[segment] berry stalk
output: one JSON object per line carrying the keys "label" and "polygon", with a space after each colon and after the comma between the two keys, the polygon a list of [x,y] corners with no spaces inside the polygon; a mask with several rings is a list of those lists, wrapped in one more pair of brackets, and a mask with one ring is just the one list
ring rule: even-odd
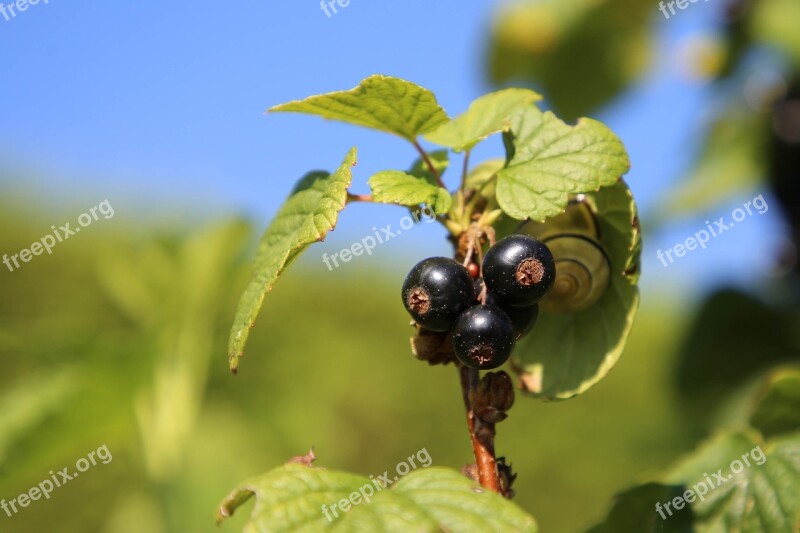
{"label": "berry stalk", "polygon": [[[496,434],[495,425],[486,423],[477,416],[473,407],[471,399],[475,397],[479,379],[479,370],[465,365],[460,362],[456,361],[459,374],[463,400],[466,413],[468,430],[473,449],[478,475],[478,481],[482,487],[508,497],[501,489],[494,444]],[[456,260],[473,261],[473,255],[478,255],[479,273],[482,269],[482,253],[480,240],[481,234],[475,235],[474,230],[463,235],[457,241]],[[481,295],[485,304],[485,295]]]}
{"label": "berry stalk", "polygon": [[484,421],[475,414],[470,397],[474,397],[477,390],[479,371],[458,363],[458,367],[463,399],[465,406],[467,417],[468,428],[478,471],[479,482],[482,487],[507,497],[508,495],[502,490],[494,447],[494,439],[496,435],[495,424],[490,424]]}

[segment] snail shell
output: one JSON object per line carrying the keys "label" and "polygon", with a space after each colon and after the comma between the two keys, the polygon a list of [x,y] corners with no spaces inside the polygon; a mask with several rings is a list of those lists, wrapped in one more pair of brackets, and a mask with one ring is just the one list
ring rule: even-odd
{"label": "snail shell", "polygon": [[539,303],[542,310],[558,313],[571,313],[585,310],[599,301],[609,288],[611,276],[611,267],[609,258],[602,245],[599,226],[595,213],[583,196],[579,195],[570,201],[565,212],[542,223],[529,221],[522,224],[517,232],[530,235],[542,241],[548,246],[554,257],[556,265],[556,278],[552,291]]}

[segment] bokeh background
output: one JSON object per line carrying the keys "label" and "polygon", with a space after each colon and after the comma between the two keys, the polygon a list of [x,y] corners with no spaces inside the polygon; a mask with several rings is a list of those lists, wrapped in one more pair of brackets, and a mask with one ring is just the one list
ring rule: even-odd
{"label": "bokeh background", "polygon": [[[800,127],[798,5],[795,0],[713,0],[692,4],[668,18],[648,1],[428,2],[352,2],[329,18],[315,1],[160,4],[49,1],[0,21],[3,91],[0,107],[0,254],[11,255],[107,199],[115,212],[14,271],[0,267],[0,498],[11,499],[105,443],[114,461],[95,468],[10,518],[0,513],[0,531],[129,532],[212,531],[215,506],[240,481],[315,447],[320,466],[378,474],[425,447],[436,465],[458,467],[472,460],[455,369],[415,362],[408,349],[409,327],[398,294],[405,272],[422,257],[451,254],[442,229],[426,223],[331,273],[320,260],[381,227],[399,224],[403,209],[352,204],[326,242],[311,248],[268,297],[236,379],[227,371],[226,342],[236,303],[249,276],[255,241],[299,177],[312,169],[333,169],[352,145],[360,148],[353,192],[366,192],[366,180],[377,170],[408,167],[416,153],[399,139],[311,117],[261,114],[271,105],[313,94],[352,87],[373,72],[403,77],[432,89],[451,116],[464,110],[472,99],[499,86],[526,85],[544,92],[546,104],[568,119],[591,115],[610,124],[629,148],[633,167],[627,179],[640,205],[645,240],[641,309],[626,352],[610,376],[581,397],[557,404],[519,398],[510,419],[499,427],[498,449],[519,473],[516,502],[535,515],[543,531],[582,531],[603,518],[615,493],[668,467],[730,414],[724,405],[775,364],[797,360],[800,349],[796,256]],[[657,260],[656,250],[669,248],[761,193],[770,208],[666,268]],[[473,152],[473,162],[503,153],[496,138]],[[236,515],[222,530],[240,531],[246,517]]]}

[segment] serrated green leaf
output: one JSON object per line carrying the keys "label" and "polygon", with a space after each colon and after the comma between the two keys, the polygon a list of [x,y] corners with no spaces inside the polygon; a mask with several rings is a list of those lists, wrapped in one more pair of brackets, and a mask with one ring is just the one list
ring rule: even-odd
{"label": "serrated green leaf", "polygon": [[791,434],[765,444],[755,435],[739,432],[722,434],[713,438],[681,463],[666,479],[666,483],[683,485],[697,493],[706,492],[702,500],[698,499],[691,503],[695,521],[695,532],[736,531],[747,533],[776,532],[795,533],[800,525],[800,433]]}
{"label": "serrated green leaf", "polygon": [[511,117],[519,111],[537,101],[541,100],[541,96],[533,91],[526,89],[511,88],[484,95],[473,102],[465,113],[442,125],[436,130],[425,135],[427,140],[436,144],[449,147],[458,152],[471,149],[478,143],[492,134],[507,130],[511,127]]}
{"label": "serrated green leaf", "polygon": [[761,431],[764,436],[769,437],[783,433],[800,431],[800,367],[789,367],[776,370],[769,377],[765,390],[761,395],[750,419],[751,425]]}
{"label": "serrated green leaf", "polygon": [[[641,239],[635,202],[625,182],[620,180],[614,185],[586,195],[586,200],[593,208],[599,228],[600,243],[610,261],[611,273],[609,288],[596,304],[584,310],[571,313],[554,313],[542,309],[534,333],[519,342],[513,356],[514,368],[519,374],[525,391],[531,395],[550,400],[564,400],[584,392],[604,377],[616,363],[624,349],[638,307],[639,295],[638,286]],[[541,231],[549,226],[547,220],[544,224],[526,224],[519,231],[541,237]]]}
{"label": "serrated green leaf", "polygon": [[326,234],[336,226],[339,212],[346,206],[348,188],[352,180],[351,167],[356,164],[356,149],[352,148],[341,165],[332,175],[325,172],[313,172],[304,177],[296,186],[292,193],[268,227],[261,240],[255,261],[254,276],[240,299],[229,340],[229,358],[231,371],[236,371],[252,326],[267,293],[271,291],[281,273],[310,244],[324,240]]}
{"label": "serrated green leaf", "polygon": [[542,112],[531,105],[526,111],[516,116],[512,128],[515,140],[515,154],[509,166],[498,173],[497,199],[500,206],[509,216],[521,220],[528,218],[538,221],[561,213],[567,205],[569,194],[589,192],[614,183],[629,170],[630,165],[626,151],[621,141],[611,130],[601,123],[591,119],[580,119],[576,126],[569,126],[560,120],[551,112]]}
{"label": "serrated green leaf", "polygon": [[765,443],[753,432],[729,432],[716,435],[686,457],[661,481],[635,487],[618,496],[611,512],[605,522],[592,529],[589,533],[615,533],[619,531],[635,531],[641,533],[713,533],[733,531],[744,533],[795,533],[800,525],[800,432]]}
{"label": "serrated green leaf", "polygon": [[[398,481],[389,480],[392,485],[379,491],[375,481],[359,475],[292,464],[284,466],[245,483],[230,494],[221,504],[218,514],[218,522],[226,518],[253,496],[257,499],[249,520],[243,531],[247,533],[259,531],[286,532],[314,532],[323,530],[404,533],[408,531],[425,532],[533,532],[537,530],[534,519],[511,502],[494,493],[483,490],[460,473],[445,468],[431,467],[414,471]],[[350,499],[345,511],[340,502]]]}
{"label": "serrated green leaf", "polygon": [[418,206],[424,204],[433,208],[436,214],[443,214],[448,211],[452,203],[452,199],[449,192],[427,179],[411,175],[401,171],[390,171],[380,172],[372,176],[368,182],[372,190],[373,200],[380,203],[388,203],[409,206]]}
{"label": "serrated green leaf", "polygon": [[448,121],[447,115],[437,102],[433,93],[422,87],[402,79],[380,75],[374,75],[365,79],[356,87],[350,90],[318,95],[272,107],[268,112],[296,112],[316,115],[329,119],[337,120],[394,134],[414,142],[419,135],[432,131]]}

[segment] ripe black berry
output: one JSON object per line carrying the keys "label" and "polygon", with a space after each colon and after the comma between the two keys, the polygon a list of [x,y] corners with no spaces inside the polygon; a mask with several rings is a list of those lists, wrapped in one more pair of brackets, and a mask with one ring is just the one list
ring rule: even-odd
{"label": "ripe black berry", "polygon": [[460,362],[467,366],[479,369],[492,369],[500,366],[507,361],[514,347],[516,335],[510,319],[506,314],[497,307],[488,305],[477,305],[465,311],[458,319],[453,328],[453,349]]}
{"label": "ripe black berry", "polygon": [[529,333],[533,328],[538,318],[539,312],[539,307],[537,303],[530,306],[523,307],[503,306],[499,308],[508,315],[512,323],[517,340]]}
{"label": "ripe black berry", "polygon": [[555,280],[555,261],[548,247],[543,243],[526,235],[511,235],[501,240],[491,247],[484,258],[483,271],[485,282],[489,290],[504,304],[515,306],[529,306],[543,298],[552,287]]}
{"label": "ripe black berry", "polygon": [[[522,307],[517,307],[501,304],[491,292],[487,292],[486,304],[498,307],[510,318],[515,331],[517,340],[526,335],[532,330],[538,318],[539,312],[539,308],[538,304]],[[476,289],[476,294],[480,295],[484,285],[483,279],[480,279],[475,281]]]}
{"label": "ripe black berry", "polygon": [[475,295],[473,282],[466,268],[454,260],[441,257],[436,257],[423,260],[414,267],[408,275],[403,285],[402,294],[404,305],[417,324],[431,331],[443,332],[449,331],[460,314],[474,304]]}

